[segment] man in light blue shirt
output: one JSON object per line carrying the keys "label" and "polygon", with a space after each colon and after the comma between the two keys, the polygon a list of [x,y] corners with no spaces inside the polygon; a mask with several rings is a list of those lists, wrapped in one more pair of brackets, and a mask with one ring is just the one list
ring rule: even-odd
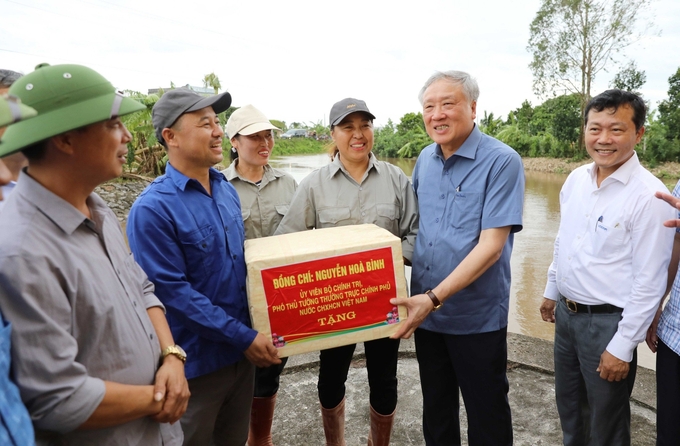
{"label": "man in light blue shirt", "polygon": [[413,297],[392,301],[408,308],[409,316],[403,328],[393,336],[408,338],[414,332],[424,401],[423,428],[427,445],[460,445],[459,404],[459,388],[462,393],[468,417],[468,436],[470,444],[512,445],[511,415],[507,397],[508,383],[506,375],[507,347],[506,339],[510,288],[510,260],[514,233],[522,229],[524,174],[520,157],[512,148],[482,133],[474,122],[479,91],[476,81],[464,72],[450,71],[435,74],[427,81],[420,94],[426,130],[435,143],[422,150],[413,173],[413,184],[419,202],[420,228],[414,251],[411,290]]}

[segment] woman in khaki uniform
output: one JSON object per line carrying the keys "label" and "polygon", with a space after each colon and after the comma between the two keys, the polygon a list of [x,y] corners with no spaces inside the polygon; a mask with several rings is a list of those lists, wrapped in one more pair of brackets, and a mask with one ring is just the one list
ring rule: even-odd
{"label": "woman in khaki uniform", "polygon": [[[247,239],[272,236],[286,213],[297,186],[296,181],[287,173],[271,167],[268,163],[274,144],[273,131],[278,128],[271,124],[264,114],[251,105],[247,105],[235,111],[228,120],[226,129],[232,145],[231,157],[233,161],[229,167],[222,172],[238,193],[241,203],[242,215]],[[279,387],[279,377],[285,365],[287,358],[283,358],[281,364],[263,368],[257,368],[248,442],[249,446],[272,446],[271,429],[277,392]]]}
{"label": "woman in khaki uniform", "polygon": [[[373,145],[373,116],[364,101],[348,98],[333,105],[330,115],[331,133],[334,143],[331,163],[309,174],[301,183],[288,212],[275,233],[280,234],[320,228],[369,223],[373,223],[388,230],[402,239],[402,249],[406,262],[410,264],[418,223],[416,198],[409,180],[398,167],[376,159],[371,152]],[[370,428],[368,444],[376,446],[389,444],[397,401],[397,381],[396,374],[399,340],[384,338],[364,343],[370,391]],[[327,445],[345,445],[344,430],[345,384],[355,345],[349,345],[321,351],[318,390]]]}

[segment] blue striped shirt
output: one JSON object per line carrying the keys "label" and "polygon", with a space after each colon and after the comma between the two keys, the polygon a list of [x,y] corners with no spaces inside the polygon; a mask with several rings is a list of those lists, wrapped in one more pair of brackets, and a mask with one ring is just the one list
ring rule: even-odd
{"label": "blue striped shirt", "polygon": [[[680,274],[676,274],[672,287],[670,299],[663,310],[657,330],[657,335],[671,350],[680,356]],[[672,195],[676,197],[680,197],[680,182],[679,180],[673,191]],[[676,232],[680,232],[680,228],[676,228]],[[680,218],[680,211],[677,216]]]}

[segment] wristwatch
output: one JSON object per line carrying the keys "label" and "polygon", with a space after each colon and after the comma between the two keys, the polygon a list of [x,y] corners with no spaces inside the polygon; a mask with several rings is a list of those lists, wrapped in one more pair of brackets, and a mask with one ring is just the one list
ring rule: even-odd
{"label": "wristwatch", "polygon": [[162,352],[161,355],[161,361],[165,359],[169,355],[173,355],[180,359],[185,364],[187,356],[185,351],[178,345],[167,346]]}
{"label": "wristwatch", "polygon": [[436,311],[441,308],[443,304],[441,302],[437,297],[432,290],[428,290],[423,294],[426,294],[431,300],[434,306],[432,312]]}

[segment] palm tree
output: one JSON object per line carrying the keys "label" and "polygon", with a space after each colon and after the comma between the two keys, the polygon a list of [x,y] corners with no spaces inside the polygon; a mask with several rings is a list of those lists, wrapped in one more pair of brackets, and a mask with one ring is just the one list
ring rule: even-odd
{"label": "palm tree", "polygon": [[203,79],[203,84],[205,88],[210,87],[214,88],[215,95],[217,95],[219,91],[222,87],[218,76],[213,72],[205,75]]}

